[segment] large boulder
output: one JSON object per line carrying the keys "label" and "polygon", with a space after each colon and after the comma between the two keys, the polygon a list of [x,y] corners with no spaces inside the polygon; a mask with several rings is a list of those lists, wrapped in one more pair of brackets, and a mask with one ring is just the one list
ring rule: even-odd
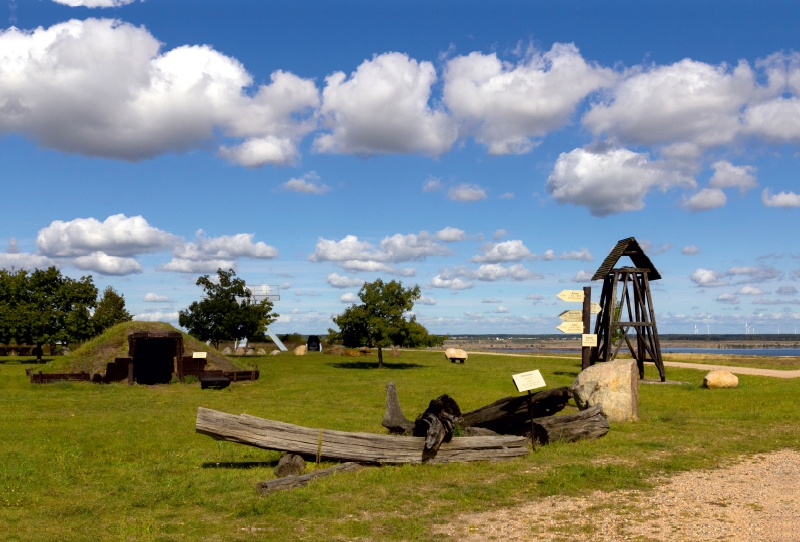
{"label": "large boulder", "polygon": [[307,346],[305,345],[300,345],[294,349],[294,354],[298,356],[302,356],[306,355],[307,351]]}
{"label": "large boulder", "polygon": [[445,350],[445,355],[448,360],[452,362],[460,361],[462,363],[468,359],[468,355],[464,350],[460,349],[453,348],[449,348]]}
{"label": "large boulder", "polygon": [[720,370],[714,370],[706,374],[703,380],[703,387],[712,389],[721,388],[738,388],[738,377],[728,371]]}
{"label": "large boulder", "polygon": [[232,353],[232,351],[230,347],[225,347],[222,352],[223,355],[231,355]]}
{"label": "large boulder", "polygon": [[256,353],[256,355],[261,356],[267,355],[265,349],[261,348],[259,348]]}
{"label": "large boulder", "polygon": [[272,350],[269,355],[271,356],[278,355],[282,352],[279,350]]}
{"label": "large boulder", "polygon": [[626,359],[599,363],[582,371],[575,380],[571,389],[576,403],[580,409],[584,410],[597,404],[602,405],[603,414],[611,421],[624,422],[638,420],[638,370],[635,359]]}
{"label": "large boulder", "polygon": [[235,350],[235,354],[238,355],[245,355],[245,348],[243,347],[237,347]]}

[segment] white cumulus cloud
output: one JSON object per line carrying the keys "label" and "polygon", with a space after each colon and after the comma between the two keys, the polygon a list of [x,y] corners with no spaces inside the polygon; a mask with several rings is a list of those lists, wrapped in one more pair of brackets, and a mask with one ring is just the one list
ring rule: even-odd
{"label": "white cumulus cloud", "polygon": [[111,256],[102,252],[96,252],[91,254],[74,258],[71,260],[71,264],[79,269],[86,270],[92,270],[105,275],[114,275],[118,276],[141,273],[143,268],[135,259],[131,258],[115,256]]}
{"label": "white cumulus cloud", "polygon": [[314,182],[320,180],[320,177],[313,171],[307,173],[299,178],[292,178],[281,185],[281,188],[285,190],[304,193],[320,195],[330,191],[330,187],[322,183]]}
{"label": "white cumulus cloud", "polygon": [[430,105],[431,87],[438,79],[432,62],[414,60],[402,53],[388,52],[364,61],[348,78],[344,72],[336,72],[326,77],[322,97],[321,113],[324,127],[331,131],[315,138],[314,147],[317,152],[354,154],[417,153],[435,156],[449,151],[457,136],[457,127],[446,112]]}
{"label": "white cumulus cloud", "polygon": [[[592,261],[595,259],[591,254],[588,249],[584,247],[579,251],[572,251],[568,253],[566,251],[561,254],[558,259],[561,260],[573,260],[588,261]],[[542,259],[547,259],[546,257]]]}
{"label": "white cumulus cloud", "polygon": [[571,281],[574,282],[584,283],[585,282],[590,282],[592,278],[594,273],[590,271],[585,270],[581,270],[576,273],[576,275],[572,277]]}
{"label": "white cumulus cloud", "polygon": [[521,240],[511,240],[498,243],[488,243],[480,248],[484,252],[483,256],[479,255],[473,256],[469,261],[476,262],[497,263],[502,262],[519,261],[534,256]]}
{"label": "white cumulus cloud", "polygon": [[611,70],[587,63],[573,44],[555,43],[549,52],[530,52],[516,65],[501,61],[495,53],[487,54],[476,52],[448,60],[444,76],[445,84],[443,94],[445,102],[454,115],[479,142],[487,146],[491,155],[527,153],[538,143],[534,140],[564,125],[580,103],[590,92],[613,83],[617,76]]}
{"label": "white cumulus cloud", "polygon": [[461,184],[458,186],[452,187],[447,191],[447,198],[453,201],[466,202],[464,203],[474,202],[486,199],[486,193],[484,189],[477,185],[473,184]]}
{"label": "white cumulus cloud", "polygon": [[744,286],[736,293],[740,295],[763,295],[766,293],[762,289],[757,287],[747,285]]}
{"label": "white cumulus cloud", "polygon": [[770,207],[791,208],[796,207],[800,207],[800,194],[797,194],[792,191],[783,191],[777,194],[773,194],[769,188],[765,188],[762,193],[761,197],[763,205]]}
{"label": "white cumulus cloud", "polygon": [[437,300],[435,298],[426,296],[421,296],[420,298],[415,301],[415,304],[427,305],[431,306],[437,304]]}
{"label": "white cumulus cloud", "polygon": [[501,305],[492,310],[493,313],[510,313],[510,311],[508,308]]}
{"label": "white cumulus cloud", "polygon": [[436,233],[436,237],[440,240],[447,243],[454,242],[463,241],[466,236],[466,232],[460,229],[452,227],[446,227]]}
{"label": "white cumulus cloud", "polygon": [[714,162],[711,167],[716,170],[709,181],[709,187],[714,188],[723,188],[738,187],[740,194],[744,194],[748,190],[756,187],[757,185],[755,176],[756,168],[751,166],[736,166],[725,160]]}
{"label": "white cumulus cloud", "polygon": [[54,2],[72,7],[103,8],[116,7],[120,7],[134,2],[136,0],[53,0]]}
{"label": "white cumulus cloud", "polygon": [[694,245],[686,245],[688,246],[684,246],[681,250],[681,253],[685,255],[695,255],[700,253],[700,248]]}
{"label": "white cumulus cloud", "polygon": [[154,311],[150,312],[140,313],[133,316],[133,320],[137,321],[156,322],[162,322],[177,323],[179,318],[179,314],[177,311],[173,312],[168,312]]}
{"label": "white cumulus cloud", "polygon": [[513,281],[538,280],[545,278],[540,274],[529,270],[521,264],[515,264],[508,267],[504,267],[499,264],[483,264],[473,274],[474,278],[481,281],[495,281],[503,279],[508,279]]}
{"label": "white cumulus cloud", "polygon": [[673,171],[665,163],[650,161],[647,154],[634,152],[624,148],[618,148],[595,152],[580,148],[567,153],[562,153],[557,160],[553,170],[547,180],[547,188],[559,204],[569,203],[574,205],[587,207],[592,215],[600,216],[643,209],[645,195],[654,188],[659,188],[663,191],[673,187],[695,187],[695,180],[678,171]]}
{"label": "white cumulus cloud", "polygon": [[169,303],[174,301],[167,296],[165,296],[150,292],[145,295],[143,299],[144,302]]}
{"label": "white cumulus cloud", "polygon": [[682,205],[688,210],[694,212],[704,211],[725,206],[727,198],[724,192],[718,188],[705,188],[688,198],[684,198]]}
{"label": "white cumulus cloud", "polygon": [[162,44],[143,27],[108,19],[74,20],[27,32],[12,27],[0,33],[0,56],[3,60],[0,83],[0,133],[18,133],[41,145],[63,152],[133,161],[206,146],[220,135],[234,139],[233,147],[220,146],[220,155],[250,168],[267,164],[286,165],[296,161],[298,141],[316,125],[312,115],[320,100],[314,81],[280,71],[273,72],[270,84],[253,87],[253,78],[238,61],[207,46],[186,45],[162,52]]}
{"label": "white cumulus cloud", "polygon": [[336,273],[331,274],[327,275],[326,280],[329,285],[335,288],[348,288],[359,287],[363,285],[365,281],[362,279],[355,277],[351,278],[346,276],[341,276]]}
{"label": "white cumulus cloud", "polygon": [[690,280],[700,287],[714,287],[727,286],[728,282],[724,280],[724,273],[719,272],[711,269],[702,268],[698,268],[689,276]]}
{"label": "white cumulus cloud", "polygon": [[739,304],[740,302],[738,296],[728,293],[719,295],[717,298],[713,299],[717,302],[725,304]]}

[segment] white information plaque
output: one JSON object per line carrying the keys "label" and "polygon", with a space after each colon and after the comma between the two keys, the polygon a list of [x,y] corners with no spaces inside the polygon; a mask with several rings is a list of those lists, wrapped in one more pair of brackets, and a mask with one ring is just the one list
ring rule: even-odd
{"label": "white information plaque", "polygon": [[547,386],[539,370],[534,370],[528,372],[512,375],[512,378],[516,387],[519,392],[522,392]]}
{"label": "white information plaque", "polygon": [[206,359],[207,357],[207,352],[193,352],[193,353],[192,357],[195,359]]}
{"label": "white information plaque", "polygon": [[595,334],[582,334],[582,347],[596,347],[598,342],[597,335]]}

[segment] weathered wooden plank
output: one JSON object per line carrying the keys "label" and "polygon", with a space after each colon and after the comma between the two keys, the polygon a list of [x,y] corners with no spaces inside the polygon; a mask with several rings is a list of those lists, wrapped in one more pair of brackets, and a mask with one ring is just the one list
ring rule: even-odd
{"label": "weathered wooden plank", "polygon": [[329,476],[336,473],[354,471],[360,469],[362,465],[352,462],[348,462],[340,465],[299,476],[291,475],[267,481],[263,481],[256,484],[256,489],[258,493],[262,495],[276,491],[296,488],[305,486],[312,480],[317,478]]}
{"label": "weathered wooden plank", "polygon": [[533,422],[536,439],[543,444],[558,441],[572,442],[583,439],[593,440],[604,436],[609,430],[610,426],[608,421],[602,412],[602,405],[598,404],[583,411],[573,414],[558,416],[552,416],[534,419]]}
{"label": "weathered wooden plank", "polygon": [[[531,415],[528,408],[526,395],[503,398],[491,404],[476,410],[463,414],[459,422],[461,427],[479,427],[486,428],[501,434],[523,434],[530,432],[530,423]],[[568,387],[561,387],[532,394],[531,398],[534,417],[550,416],[562,410],[571,397],[571,393]]]}
{"label": "weathered wooden plank", "polygon": [[200,407],[197,414],[196,431],[214,438],[272,450],[284,451],[315,459],[319,455],[324,460],[379,464],[424,463],[440,463],[508,459],[526,455],[529,451],[525,437],[513,436],[456,437],[449,442],[442,444],[438,451],[424,451],[424,437],[399,437],[366,433],[355,433],[322,429],[316,429],[245,415],[238,416]]}

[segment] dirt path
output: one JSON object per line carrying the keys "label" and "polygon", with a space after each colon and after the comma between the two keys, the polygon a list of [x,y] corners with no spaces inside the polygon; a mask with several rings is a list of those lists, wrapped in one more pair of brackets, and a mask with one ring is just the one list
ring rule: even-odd
{"label": "dirt path", "polygon": [[[755,368],[692,363],[668,361],[664,361],[664,366],[671,367],[711,371],[709,370],[724,370],[734,374],[738,374],[773,377],[789,379],[796,378],[800,378],[800,370],[779,370]],[[471,351],[467,354],[482,355],[491,355],[521,357],[529,357],[534,356],[548,358],[573,359],[580,359],[573,356],[552,356],[532,354],[522,354],[493,352]]]}
{"label": "dirt path", "polygon": [[613,541],[629,539],[664,541],[703,541],[712,540],[764,542],[800,542],[800,453],[792,449],[746,458],[728,467],[706,471],[690,471],[659,482],[654,490],[643,492],[636,491],[596,492],[585,498],[551,497],[517,507],[476,514],[458,516],[452,523],[437,526],[436,531],[463,542],[474,542],[492,539],[507,541],[539,540],[554,541]]}

